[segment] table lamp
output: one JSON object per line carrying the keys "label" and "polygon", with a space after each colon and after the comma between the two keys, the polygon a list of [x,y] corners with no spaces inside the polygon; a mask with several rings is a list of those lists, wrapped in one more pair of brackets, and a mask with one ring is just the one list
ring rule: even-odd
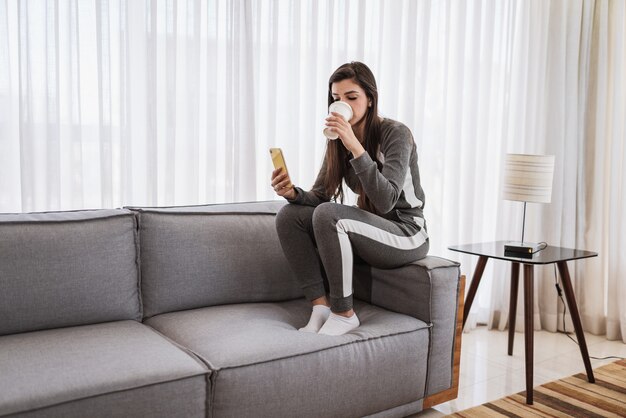
{"label": "table lamp", "polygon": [[509,242],[505,244],[505,255],[525,257],[530,257],[541,248],[539,244],[524,242],[524,237],[526,206],[527,202],[538,203],[550,203],[554,168],[554,155],[507,154],[505,159],[504,176],[502,191],[502,199],[524,202],[521,242]]}

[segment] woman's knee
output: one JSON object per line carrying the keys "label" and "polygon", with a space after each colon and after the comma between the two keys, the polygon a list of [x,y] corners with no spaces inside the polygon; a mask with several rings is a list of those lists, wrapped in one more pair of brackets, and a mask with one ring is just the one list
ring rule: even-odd
{"label": "woman's knee", "polygon": [[276,215],[276,227],[279,234],[284,231],[303,224],[304,219],[308,216],[310,217],[311,208],[305,206],[293,204],[287,204],[278,211]]}
{"label": "woman's knee", "polygon": [[329,202],[325,202],[316,207],[313,213],[312,221],[313,221],[313,229],[330,225],[334,225],[340,217],[339,210],[341,209],[342,205],[335,203]]}
{"label": "woman's knee", "polygon": [[276,225],[279,230],[287,225],[291,224],[295,221],[296,217],[297,209],[296,211],[295,206],[297,205],[287,204],[278,211],[276,215]]}
{"label": "woman's knee", "polygon": [[429,239],[425,239],[427,240],[418,248],[417,260],[425,258],[428,254],[429,250]]}

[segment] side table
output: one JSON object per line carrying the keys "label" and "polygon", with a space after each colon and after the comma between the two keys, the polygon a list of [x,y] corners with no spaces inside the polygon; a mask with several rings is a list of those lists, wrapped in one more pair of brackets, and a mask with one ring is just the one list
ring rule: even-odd
{"label": "side table", "polygon": [[466,321],[487,262],[489,258],[499,259],[511,262],[511,278],[510,303],[508,329],[508,355],[512,355],[518,292],[520,263],[524,265],[524,327],[525,349],[526,391],[526,404],[533,404],[533,338],[534,326],[533,307],[534,287],[533,269],[534,265],[549,264],[556,263],[561,277],[566,299],[574,326],[589,383],[595,383],[581,321],[567,265],[567,261],[598,256],[595,252],[551,246],[534,254],[531,258],[523,258],[505,255],[504,246],[507,241],[490,242],[461,245],[448,247],[449,250],[474,255],[479,257],[465,301],[463,321],[463,327]]}

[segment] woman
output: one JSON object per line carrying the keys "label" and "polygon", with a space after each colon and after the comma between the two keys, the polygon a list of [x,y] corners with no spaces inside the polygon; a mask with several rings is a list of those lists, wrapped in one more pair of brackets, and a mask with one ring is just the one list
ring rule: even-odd
{"label": "woman", "polygon": [[[326,118],[326,127],[340,135],[338,140],[328,140],[325,158],[311,191],[291,186],[289,177],[279,169],[273,172],[271,184],[278,195],[287,199],[290,204],[282,208],[276,218],[277,231],[284,252],[307,299],[312,302],[313,308],[310,320],[300,331],[332,335],[342,335],[358,327],[360,323],[353,309],[352,290],[353,258],[355,254],[371,266],[386,269],[395,268],[425,257],[429,246],[423,214],[424,194],[420,184],[416,147],[410,130],[400,122],[379,117],[377,109],[378,94],[374,75],[364,63],[352,62],[340,66],[331,76],[329,81],[328,104],[341,99],[353,108],[353,117],[347,122],[336,112]],[[343,180],[358,196],[357,208],[332,202],[343,202]],[[327,297],[321,268],[326,272],[330,293]]]}

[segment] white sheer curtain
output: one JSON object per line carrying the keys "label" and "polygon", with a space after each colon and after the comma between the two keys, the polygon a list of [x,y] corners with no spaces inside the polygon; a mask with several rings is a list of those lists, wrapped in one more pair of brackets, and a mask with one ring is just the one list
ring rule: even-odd
{"label": "white sheer curtain", "polygon": [[252,12],[246,2],[162,1],[54,1],[4,1],[0,1],[0,80],[0,102],[4,111],[0,127],[2,138],[2,192],[0,211],[24,211],[131,205],[165,205],[254,199],[256,191],[254,176],[256,160],[255,94],[253,53],[258,42],[250,26]]}
{"label": "white sheer curtain", "polygon": [[626,343],[626,262],[624,255],[626,246],[626,42],[626,2],[595,2],[589,30],[590,40],[590,53],[586,66],[589,74],[587,88],[587,105],[585,109],[584,131],[579,132],[579,144],[586,158],[579,158],[578,169],[583,198],[579,204],[584,207],[584,213],[577,213],[577,244],[597,248],[601,255],[595,264],[583,264],[578,266],[577,271],[583,279],[576,283],[576,291],[582,301],[582,320],[587,329],[596,334],[607,334],[608,339],[621,339]]}
{"label": "white sheer curtain", "polygon": [[[586,330],[626,340],[626,266],[619,256],[626,236],[626,186],[624,180],[625,134],[625,7],[622,1],[477,1],[286,0],[282,1],[118,0],[0,0],[0,212],[70,209],[132,205],[171,205],[275,199],[269,184],[270,162],[267,149],[272,145],[283,148],[294,183],[309,187],[321,162],[325,145],[321,130],[326,110],[327,78],[342,63],[357,59],[369,65],[378,79],[382,115],[402,121],[412,129],[418,148],[432,253],[458,259],[469,277],[477,260],[446,251],[451,244],[518,238],[521,221],[521,205],[500,199],[500,162],[506,152],[547,153],[557,156],[552,204],[528,206],[527,238],[552,244],[599,251],[600,256],[570,266]],[[470,320],[504,329],[508,312],[509,271],[506,263],[489,262]],[[555,330],[560,310],[554,290],[554,272],[548,268],[537,272],[536,326]]]}
{"label": "white sheer curtain", "polygon": [[[519,2],[512,16],[516,23],[507,36],[511,46],[511,84],[507,91],[510,110],[504,115],[509,128],[503,132],[504,149],[509,152],[547,153],[557,156],[552,204],[531,206],[527,222],[528,239],[573,248],[583,248],[599,252],[599,257],[569,264],[573,279],[584,328],[596,334],[607,334],[608,338],[626,340],[626,311],[621,302],[626,296],[625,267],[620,246],[624,240],[626,192],[623,169],[625,159],[626,95],[625,4],[621,2],[572,1],[568,2]],[[555,273],[553,265],[539,270],[535,299],[536,327],[554,331],[562,326],[563,306],[558,302],[554,287]],[[505,263],[493,263],[489,324],[504,330],[508,316],[509,266]],[[516,202],[498,202],[496,238],[509,239],[519,235],[521,208]],[[522,309],[518,309],[517,329],[523,329]],[[573,327],[568,315],[565,327],[571,331]]]}

